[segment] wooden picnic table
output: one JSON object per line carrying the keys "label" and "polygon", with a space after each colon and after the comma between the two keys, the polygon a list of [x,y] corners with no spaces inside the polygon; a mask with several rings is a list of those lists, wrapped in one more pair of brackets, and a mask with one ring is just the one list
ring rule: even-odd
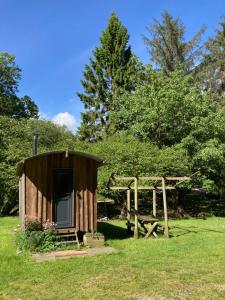
{"label": "wooden picnic table", "polygon": [[150,236],[152,235],[157,238],[158,237],[157,232],[157,227],[160,226],[159,221],[160,220],[154,217],[155,216],[150,216],[137,214],[138,222],[142,228],[143,228],[145,233],[144,238],[146,239]]}
{"label": "wooden picnic table", "polygon": [[[151,215],[141,215],[136,211],[133,209],[132,209],[128,211],[130,215],[136,216],[139,224],[144,231],[144,238],[146,239],[150,237],[151,235],[155,237],[156,238],[158,238],[157,232],[157,228],[163,226],[159,223],[159,219]],[[134,224],[129,220],[128,219],[127,224],[128,232],[130,232],[134,226],[136,224]]]}

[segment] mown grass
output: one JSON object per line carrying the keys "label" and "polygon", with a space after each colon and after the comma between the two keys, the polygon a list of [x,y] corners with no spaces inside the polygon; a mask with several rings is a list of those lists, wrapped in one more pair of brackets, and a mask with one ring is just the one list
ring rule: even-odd
{"label": "mown grass", "polygon": [[200,219],[178,220],[170,221],[171,232],[173,236],[169,240],[161,239],[135,240],[126,236],[125,223],[121,221],[114,221],[99,225],[100,230],[105,233],[109,245],[118,249],[120,253],[101,256],[72,258],[67,260],[62,260],[39,263],[33,262],[28,254],[16,255],[13,230],[19,222],[16,217],[0,218],[0,299],[140,299],[225,299],[225,219],[212,217],[206,220]]}

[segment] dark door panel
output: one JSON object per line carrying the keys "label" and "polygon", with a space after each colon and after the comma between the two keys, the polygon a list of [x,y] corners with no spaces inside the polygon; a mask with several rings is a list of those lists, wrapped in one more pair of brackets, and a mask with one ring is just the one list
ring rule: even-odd
{"label": "dark door panel", "polygon": [[71,169],[56,169],[54,170],[53,179],[54,196],[55,218],[56,228],[64,228],[71,227],[73,226],[72,217],[72,204],[73,182],[73,170]]}

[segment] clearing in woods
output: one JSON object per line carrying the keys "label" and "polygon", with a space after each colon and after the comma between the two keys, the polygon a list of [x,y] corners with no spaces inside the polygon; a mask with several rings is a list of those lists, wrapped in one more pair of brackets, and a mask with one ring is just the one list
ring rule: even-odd
{"label": "clearing in woods", "polygon": [[14,240],[14,229],[18,223],[18,217],[0,217],[0,299],[138,299],[225,299],[225,219],[213,217],[205,219],[170,220],[170,231],[173,237],[169,239],[135,239],[126,235],[126,226],[124,221],[113,221],[99,224],[99,230],[105,234],[108,244],[120,251],[118,253],[106,255],[89,257],[76,257],[70,259],[36,263],[32,260],[29,254],[23,254],[17,255]]}

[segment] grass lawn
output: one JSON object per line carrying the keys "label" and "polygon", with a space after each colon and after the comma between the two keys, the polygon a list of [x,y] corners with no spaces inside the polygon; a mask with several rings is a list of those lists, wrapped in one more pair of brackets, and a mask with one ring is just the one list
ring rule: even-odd
{"label": "grass lawn", "polygon": [[0,299],[137,299],[142,300],[155,299],[225,299],[225,219],[213,217],[206,220],[200,219],[178,220],[170,221],[171,232],[174,236],[168,240],[162,239],[135,240],[126,236],[125,222],[117,221],[99,224],[100,230],[105,233],[109,245],[118,249],[119,253],[108,255],[89,257],[77,257],[65,260],[52,261],[40,263],[33,262],[28,254],[16,255],[13,230],[18,223],[18,217],[1,217],[0,222]]}

